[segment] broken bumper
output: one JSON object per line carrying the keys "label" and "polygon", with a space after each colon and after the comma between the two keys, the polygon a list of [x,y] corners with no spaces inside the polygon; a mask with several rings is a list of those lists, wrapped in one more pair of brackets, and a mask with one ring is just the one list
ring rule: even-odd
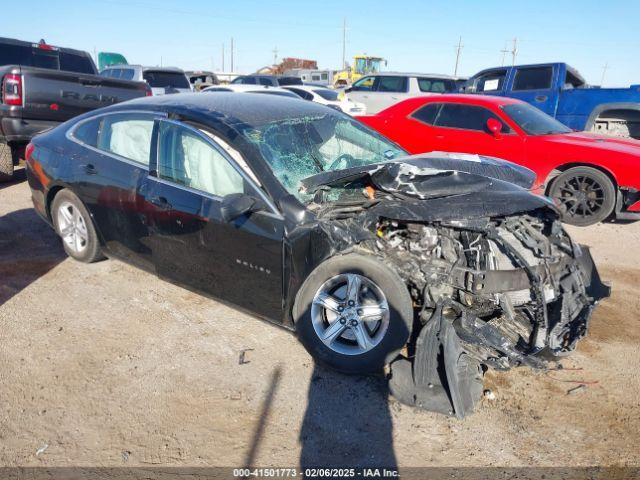
{"label": "broken bumper", "polygon": [[[601,280],[588,247],[574,244],[573,258],[561,265],[556,265],[551,273],[556,279],[556,291],[548,295],[544,293],[540,303],[545,310],[546,325],[531,336],[537,339],[528,345],[513,341],[500,323],[482,320],[456,302],[449,300],[440,302],[416,340],[413,362],[405,358],[400,358],[391,364],[390,389],[393,395],[403,403],[462,418],[472,413],[483,391],[483,371],[489,367],[504,370],[516,365],[524,365],[540,369],[547,368],[547,360],[567,354],[574,350],[578,341],[586,335],[593,310],[600,300],[610,296],[611,288]],[[477,272],[483,280],[485,293],[501,287],[511,291],[520,290],[531,278],[532,271],[517,269],[509,272],[491,271]],[[509,286],[504,283],[510,278],[516,284]]]}

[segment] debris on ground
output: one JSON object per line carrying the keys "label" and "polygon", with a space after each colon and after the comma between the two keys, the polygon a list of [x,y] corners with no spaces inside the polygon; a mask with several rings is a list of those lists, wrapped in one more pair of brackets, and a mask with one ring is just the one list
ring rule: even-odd
{"label": "debris on ground", "polygon": [[35,452],[36,456],[38,456],[46,451],[48,447],[48,444],[44,444]]}
{"label": "debris on ground", "polygon": [[567,393],[568,395],[572,395],[574,394],[584,392],[582,391],[586,390],[587,386],[586,384],[581,384],[568,390]]}
{"label": "debris on ground", "polygon": [[245,348],[247,349],[243,349],[240,351],[239,360],[239,364],[241,365],[250,363],[250,360],[246,360],[246,353],[250,351],[251,351],[255,350],[251,348]]}

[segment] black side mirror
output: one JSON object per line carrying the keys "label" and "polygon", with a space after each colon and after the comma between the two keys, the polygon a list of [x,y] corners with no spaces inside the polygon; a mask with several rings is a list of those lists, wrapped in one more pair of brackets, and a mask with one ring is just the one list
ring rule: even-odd
{"label": "black side mirror", "polygon": [[346,93],[351,93],[349,92],[353,91],[353,87],[347,87],[349,88],[345,88],[344,91]]}
{"label": "black side mirror", "polygon": [[226,222],[230,222],[242,216],[258,210],[260,209],[260,205],[257,199],[242,193],[235,193],[224,196],[222,200],[221,213],[223,218]]}

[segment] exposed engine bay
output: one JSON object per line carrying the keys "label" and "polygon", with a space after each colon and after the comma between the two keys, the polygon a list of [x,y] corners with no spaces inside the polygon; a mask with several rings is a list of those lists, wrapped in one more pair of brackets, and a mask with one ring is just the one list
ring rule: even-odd
{"label": "exposed engine bay", "polygon": [[[397,163],[387,167],[325,183],[314,189],[318,217],[331,224],[329,229],[359,237],[357,247],[377,256],[404,280],[412,299],[416,318],[406,349],[391,362],[389,380],[392,394],[404,403],[462,418],[473,411],[483,391],[482,373],[488,368],[503,370],[518,366],[546,369],[549,361],[570,353],[587,332],[592,311],[597,302],[610,294],[610,288],[601,282],[587,248],[574,243],[562,227],[557,211],[543,199],[529,193],[524,187],[484,174],[436,170]],[[510,204],[499,206],[495,201],[506,188],[523,195],[521,206],[516,195]],[[451,183],[461,187],[451,196],[439,195],[430,200],[426,194]],[[408,175],[410,181],[404,182],[402,175]]]}

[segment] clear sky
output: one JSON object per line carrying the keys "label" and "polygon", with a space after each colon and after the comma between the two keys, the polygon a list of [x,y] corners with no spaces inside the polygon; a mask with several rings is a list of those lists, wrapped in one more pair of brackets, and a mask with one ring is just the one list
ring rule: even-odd
{"label": "clear sky", "polygon": [[[187,69],[220,69],[223,43],[228,71],[230,38],[235,42],[235,70],[246,74],[273,62],[275,47],[279,58],[289,56],[316,59],[321,68],[339,68],[342,60],[342,21],[347,21],[347,58],[362,52],[388,58],[387,70],[453,73],[457,41],[461,35],[464,46],[461,53],[459,75],[470,75],[482,69],[502,64],[504,48],[511,49],[513,37],[518,37],[517,63],[565,61],[580,70],[590,83],[599,84],[606,64],[604,86],[626,86],[640,83],[640,66],[637,53],[640,49],[640,0],[604,0],[557,1],[478,0],[420,1],[414,0],[376,1],[322,0],[313,2],[298,0],[228,0],[224,1],[118,0],[32,0],[11,11],[11,21],[2,21],[0,36],[36,41],[43,38],[51,44],[91,51],[116,51],[124,54],[131,63],[178,66]],[[511,63],[511,56],[507,52],[505,62]]]}

